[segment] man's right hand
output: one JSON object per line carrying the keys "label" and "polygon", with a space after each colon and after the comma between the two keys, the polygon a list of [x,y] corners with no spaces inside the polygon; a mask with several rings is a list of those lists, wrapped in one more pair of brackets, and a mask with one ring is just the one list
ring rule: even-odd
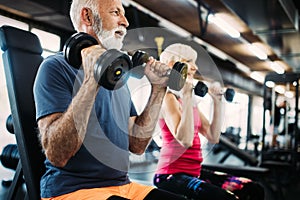
{"label": "man's right hand", "polygon": [[166,88],[169,78],[167,75],[170,69],[171,68],[167,65],[156,60],[152,57],[150,57],[145,67],[145,71],[144,72],[148,79],[152,85],[159,85],[162,87]]}
{"label": "man's right hand", "polygon": [[83,68],[85,75],[85,80],[89,81],[92,80],[98,85],[97,81],[95,80],[94,73],[94,67],[98,58],[107,50],[105,49],[99,45],[95,45],[85,48],[81,51],[82,63]]}

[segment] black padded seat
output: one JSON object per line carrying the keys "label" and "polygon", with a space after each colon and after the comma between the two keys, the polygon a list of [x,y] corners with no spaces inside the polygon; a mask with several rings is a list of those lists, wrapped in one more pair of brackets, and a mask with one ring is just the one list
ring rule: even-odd
{"label": "black padded seat", "polygon": [[26,194],[25,199],[36,200],[40,199],[40,179],[45,170],[44,165],[45,156],[42,152],[38,136],[37,126],[35,118],[35,108],[33,94],[33,84],[39,66],[43,59],[41,55],[43,50],[37,36],[31,32],[22,30],[11,26],[4,25],[0,29],[0,46],[4,54],[2,54],[6,80],[13,122],[13,126],[20,157],[20,159],[13,182],[11,186],[8,199],[14,199],[18,188],[23,181],[19,181],[24,177],[26,185]]}

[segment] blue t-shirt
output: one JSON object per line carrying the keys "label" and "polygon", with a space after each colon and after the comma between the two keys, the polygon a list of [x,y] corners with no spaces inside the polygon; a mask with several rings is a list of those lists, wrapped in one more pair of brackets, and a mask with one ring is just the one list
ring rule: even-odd
{"label": "blue t-shirt", "polygon": [[[116,90],[110,90],[100,87],[94,106],[91,113],[86,135],[83,144],[79,150],[68,162],[65,167],[60,168],[54,166],[46,159],[45,163],[46,167],[46,172],[41,179],[41,197],[46,198],[56,196],[72,192],[79,189],[121,185],[129,183],[128,175],[129,159],[128,121],[130,116],[135,116],[136,112],[131,100],[128,87],[126,85]],[[65,112],[81,85],[83,78],[83,69],[78,70],[68,65],[61,52],[60,54],[46,58],[41,65],[37,74],[34,86],[34,95],[36,107],[36,119],[58,112]],[[81,123],[79,119],[77,123]]]}

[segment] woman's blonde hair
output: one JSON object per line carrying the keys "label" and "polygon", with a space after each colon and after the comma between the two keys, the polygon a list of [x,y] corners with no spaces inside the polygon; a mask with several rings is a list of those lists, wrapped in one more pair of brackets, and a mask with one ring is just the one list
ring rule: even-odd
{"label": "woman's blonde hair", "polygon": [[192,63],[196,63],[197,56],[197,52],[191,47],[188,45],[183,44],[179,43],[175,43],[170,45],[161,53],[160,57],[160,61],[167,64],[172,61],[176,61],[174,62],[181,61],[182,59],[187,60],[191,60]]}

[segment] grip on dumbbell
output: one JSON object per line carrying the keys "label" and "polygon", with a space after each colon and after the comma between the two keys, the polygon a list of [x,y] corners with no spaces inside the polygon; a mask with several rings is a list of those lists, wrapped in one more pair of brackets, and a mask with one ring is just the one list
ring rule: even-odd
{"label": "grip on dumbbell", "polygon": [[[173,68],[168,70],[165,76],[170,76],[168,84],[169,88],[175,90],[179,91],[183,86],[187,77],[187,66],[185,63],[177,62],[173,65]],[[145,63],[147,63],[149,59],[149,55],[145,52],[139,50],[134,53],[132,57],[133,71],[131,74],[133,77],[141,79],[144,75],[144,68]]]}
{"label": "grip on dumbbell", "polygon": [[72,35],[66,42],[63,49],[64,55],[65,58],[70,65],[77,69],[79,69],[82,63],[81,54],[81,50],[90,46],[99,44],[98,43],[98,42],[95,38],[88,34],[86,33],[80,32]]}

